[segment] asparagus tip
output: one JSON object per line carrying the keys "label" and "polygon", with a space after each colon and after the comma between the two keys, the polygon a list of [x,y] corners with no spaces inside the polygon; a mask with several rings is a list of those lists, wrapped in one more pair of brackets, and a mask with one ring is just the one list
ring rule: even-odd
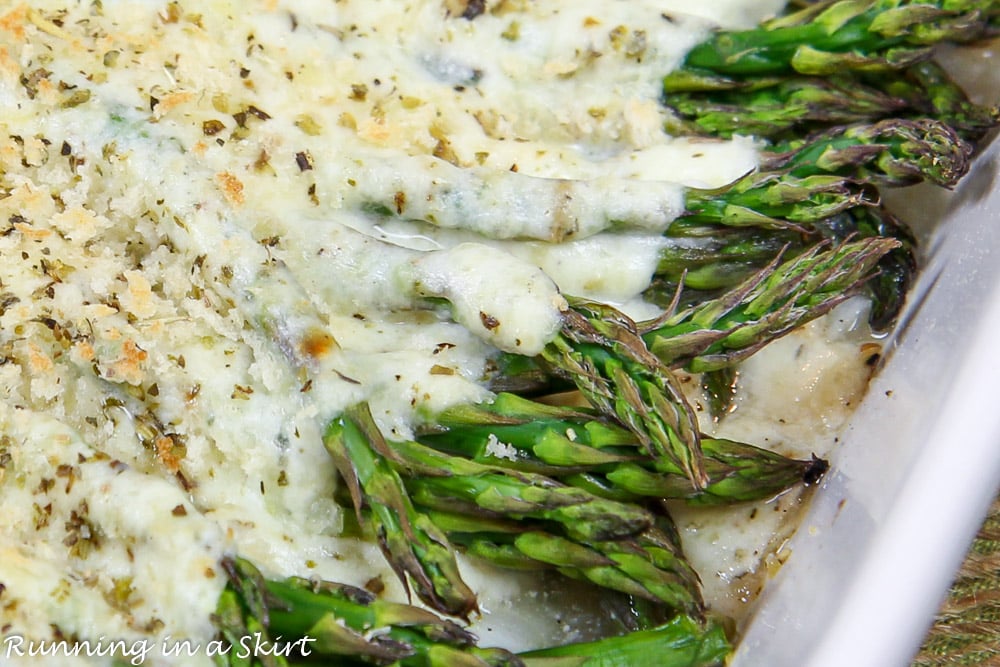
{"label": "asparagus tip", "polygon": [[811,486],[817,484],[825,475],[829,469],[829,463],[824,459],[822,459],[813,454],[811,463],[804,472],[803,479],[803,483],[807,486]]}

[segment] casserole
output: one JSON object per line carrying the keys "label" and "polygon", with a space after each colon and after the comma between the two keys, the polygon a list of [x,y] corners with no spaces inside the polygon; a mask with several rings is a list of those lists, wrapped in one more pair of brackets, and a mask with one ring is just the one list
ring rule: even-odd
{"label": "casserole", "polygon": [[[564,223],[573,207],[558,205],[550,226],[518,226],[503,206],[530,212],[533,188],[574,177],[567,199],[602,206],[597,223],[619,222],[617,205],[626,200],[662,225],[664,214],[680,214],[679,189],[633,182],[607,196],[617,182],[596,173],[613,164],[623,178],[662,177],[677,155],[704,165],[697,186],[721,185],[750,170],[756,157],[750,140],[660,144],[659,72],[679,58],[678,48],[708,29],[692,19],[662,21],[653,43],[644,30],[604,26],[583,2],[571,12],[550,11],[529,27],[452,14],[443,25],[438,4],[407,4],[431,29],[426,35],[389,11],[402,42],[388,50],[397,61],[390,69],[373,34],[389,30],[370,5],[340,3],[342,30],[324,8],[305,2],[269,17],[277,4],[246,16],[245,34],[231,33],[227,2],[201,15],[172,2],[156,13],[140,3],[111,3],[64,11],[54,1],[47,11],[17,7],[2,21],[15,40],[33,36],[4,71],[21,110],[45,100],[40,113],[8,114],[22,128],[8,138],[9,212],[10,279],[11,358],[4,428],[38,447],[12,447],[11,495],[28,515],[7,517],[6,599],[21,600],[43,632],[54,620],[78,636],[107,633],[211,635],[210,612],[223,581],[214,565],[234,550],[260,561],[273,577],[306,573],[387,588],[389,596],[405,598],[405,585],[393,580],[373,545],[343,535],[344,516],[331,492],[338,484],[324,448],[326,424],[357,402],[370,401],[388,433],[405,439],[417,418],[487,396],[480,382],[491,347],[534,357],[557,333],[563,301],[536,262],[569,294],[630,301],[646,286],[609,279],[656,264],[657,228],[650,243],[621,235],[601,248],[633,261],[608,260],[612,271],[570,287],[589,255],[561,255],[544,243],[529,244],[528,259],[509,256],[503,247],[472,247],[458,230],[417,227],[402,212],[449,229],[475,218],[502,244],[514,236],[558,241],[580,230]],[[482,102],[474,32],[489,25],[499,46],[519,52],[501,64],[526,82],[542,79],[544,96],[531,100],[515,85]],[[620,89],[645,98],[636,102],[597,84],[606,107],[550,105],[573,77],[612,75],[656,55],[639,86],[624,80]],[[570,14],[623,66],[560,42],[554,58],[541,28]],[[108,611],[108,619],[67,607],[18,576],[18,567],[53,581],[63,576],[63,546],[71,551],[70,598]],[[500,604],[534,596],[532,582],[499,583],[488,569],[472,573],[477,589],[497,588]],[[634,9],[616,3],[607,20],[663,20],[651,2]],[[603,136],[584,151],[574,142],[552,148],[552,132]],[[45,502],[31,497],[52,495],[69,520],[48,521]],[[305,108],[298,86],[315,92],[328,85],[316,108]],[[442,188],[460,164],[476,177]],[[499,112],[461,107],[491,102]],[[578,638],[549,631],[546,642]],[[53,495],[52,467],[64,481]],[[509,110],[542,108],[541,117]],[[484,643],[511,643],[484,633]],[[148,33],[131,34],[141,18]],[[114,553],[97,565],[97,550]],[[156,566],[169,552],[172,568]]]}

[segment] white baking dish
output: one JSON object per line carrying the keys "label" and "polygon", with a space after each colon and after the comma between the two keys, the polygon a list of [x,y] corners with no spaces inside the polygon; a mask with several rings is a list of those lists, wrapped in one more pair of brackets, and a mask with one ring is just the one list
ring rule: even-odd
{"label": "white baking dish", "polygon": [[1000,143],[996,142],[979,157],[970,176],[946,199],[941,224],[923,248],[926,264],[888,351],[887,360],[833,456],[833,467],[791,544],[791,558],[766,588],[734,660],[733,667],[887,667],[909,665],[996,490],[1000,479],[1000,241]]}

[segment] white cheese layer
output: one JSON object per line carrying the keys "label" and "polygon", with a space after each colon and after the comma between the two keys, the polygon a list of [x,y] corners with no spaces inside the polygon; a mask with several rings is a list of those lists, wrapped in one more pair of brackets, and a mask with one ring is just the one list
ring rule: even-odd
{"label": "white cheese layer", "polygon": [[[446,298],[451,305],[454,319],[501,350],[532,356],[538,355],[559,331],[562,324],[561,314],[567,307],[565,300],[559,293],[554,283],[536,266],[515,259],[508,254],[484,245],[467,243],[445,250],[427,253],[413,264],[418,293],[425,296]],[[520,285],[517,290],[506,289],[508,281]]]}

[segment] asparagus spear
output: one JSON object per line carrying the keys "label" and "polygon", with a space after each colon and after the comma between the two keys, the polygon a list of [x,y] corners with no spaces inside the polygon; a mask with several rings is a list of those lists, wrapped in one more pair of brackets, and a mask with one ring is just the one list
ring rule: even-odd
{"label": "asparagus spear", "polygon": [[588,401],[603,414],[613,417],[635,434],[641,444],[653,458],[670,460],[680,468],[696,488],[703,488],[708,482],[701,453],[700,436],[695,416],[672,372],[650,353],[631,319],[608,305],[570,298],[570,308],[565,312],[562,330],[544,349],[540,358],[556,372],[571,380]]}
{"label": "asparagus spear", "polygon": [[721,625],[713,622],[703,624],[685,616],[679,615],[660,627],[634,632],[622,637],[615,637],[584,644],[577,644],[525,653],[520,656],[527,667],[614,667],[619,665],[633,667],[721,667],[732,648]]}
{"label": "asparagus spear", "polygon": [[700,590],[700,580],[682,553],[678,537],[667,534],[661,526],[666,517],[656,516],[657,525],[636,536],[624,539],[590,542],[577,541],[557,532],[557,527],[540,522],[461,513],[462,508],[452,504],[431,502],[444,508],[420,508],[447,534],[450,541],[470,556],[485,560],[501,568],[532,571],[553,570],[573,579],[588,581],[602,588],[623,593],[674,613],[679,609],[700,619],[705,612]]}
{"label": "asparagus spear", "polygon": [[[671,609],[700,618],[704,618],[704,604],[700,592],[700,580],[681,552],[678,541],[654,525],[631,540],[591,542],[586,545],[598,552],[609,562],[605,565],[600,565],[577,572],[565,565],[558,565],[559,572],[572,577],[583,577],[600,586],[622,591],[636,598],[645,599],[665,604]],[[544,557],[543,553],[554,555],[557,562],[562,560],[565,549],[553,550],[553,544],[542,545],[541,541],[526,548],[523,536],[518,539],[519,548],[540,559]]]}
{"label": "asparagus spear", "polygon": [[365,404],[351,409],[328,425],[323,442],[349,488],[356,511],[360,513],[362,506],[370,508],[375,535],[384,554],[404,585],[411,581],[418,596],[433,608],[456,616],[465,617],[477,608],[475,595],[462,580],[447,538],[425,515],[414,508],[399,476],[390,466],[385,456],[394,456],[373,421]]}
{"label": "asparagus spear", "polygon": [[657,517],[658,524],[631,538],[615,540],[579,541],[558,534],[535,522],[508,522],[476,516],[457,514],[448,509],[432,510],[432,516],[454,543],[462,546],[468,554],[508,569],[536,570],[553,569],[568,577],[591,582],[602,588],[617,591],[701,618],[704,614],[704,604],[700,592],[700,580],[682,553],[677,535],[661,527],[664,517]]}
{"label": "asparagus spear", "polygon": [[664,78],[667,92],[716,89],[727,86],[726,77],[755,77],[786,74],[829,75],[851,69],[870,71],[902,68],[929,58],[933,45],[946,41],[964,42],[976,39],[988,33],[990,20],[997,12],[997,0],[827,0],[771,20],[754,29],[735,32],[720,32],[688,52],[683,67]]}
{"label": "asparagus spear", "polygon": [[807,245],[810,235],[790,230],[727,227],[713,224],[697,225],[673,225],[668,233],[669,242],[661,248],[654,278],[667,286],[664,292],[672,294],[680,284],[690,290],[716,290],[735,286],[770,262],[783,251],[788,252],[798,247]]}
{"label": "asparagus spear", "polygon": [[[678,243],[665,243],[660,272],[671,271],[675,280],[681,272],[689,271],[688,281],[696,288],[712,288],[718,272],[687,263],[685,254],[676,251],[709,225],[740,226],[805,233],[828,218],[877,201],[877,192],[863,181],[902,183],[925,177],[947,185],[967,169],[969,149],[944,126],[933,122],[894,121],[830,131],[780,154],[767,157],[762,171],[755,172],[724,188],[710,191],[689,190],[686,197],[686,213],[667,227],[665,237]],[[385,289],[374,290],[377,294],[394,293],[394,300],[385,304],[386,308],[429,307],[442,300],[453,302],[452,286],[468,283],[467,275],[454,269],[449,273],[438,269],[446,260],[453,268],[461,257],[456,249],[425,253],[385,244],[348,229],[334,229],[340,253],[327,252],[330,274],[356,274],[353,248],[364,244],[385,246],[377,274],[386,282]],[[800,238],[788,233],[779,237],[771,233],[754,236],[748,233],[738,238],[743,247],[727,248],[741,277],[747,275],[745,253],[767,254],[772,258],[781,241],[800,243]],[[500,339],[481,323],[483,307],[452,307],[454,317],[499,346],[514,344]],[[435,283],[425,277],[430,274],[447,277]]]}
{"label": "asparagus spear", "polygon": [[[366,198],[353,204],[374,214],[401,217],[435,226],[466,229],[494,239],[527,238],[558,242],[584,238],[609,229],[638,229],[663,233],[676,218],[692,222],[796,228],[796,223],[818,220],[857,205],[872,202],[871,191],[858,183],[876,182],[897,185],[926,180],[950,186],[967,171],[971,147],[942,121],[893,119],[870,124],[840,128],[773,149],[781,154],[767,158],[758,171],[722,188],[711,190],[685,189],[673,183],[624,181],[611,179],[560,180],[478,168],[462,169],[442,161],[433,182],[409,181],[406,160],[436,160],[429,157],[391,160],[383,156],[367,159],[367,188],[352,194]],[[413,262],[418,253],[395,249],[386,254],[393,265]],[[530,191],[551,205],[529,206],[514,195]],[[404,272],[390,271],[385,276],[403,286],[412,278]],[[973,111],[942,113],[949,120]],[[336,232],[344,243],[357,243],[342,231]],[[347,262],[345,270],[357,270]]]}
{"label": "asparagus spear", "polygon": [[879,237],[895,239],[900,244],[895,249],[891,250],[877,262],[878,273],[866,282],[864,290],[871,298],[872,306],[868,322],[875,332],[885,332],[891,327],[902,307],[917,270],[915,250],[916,240],[911,231],[883,206],[854,208],[815,225],[815,229],[825,238],[835,242],[841,242],[855,235],[860,238]]}
{"label": "asparagus spear", "polygon": [[[797,484],[814,483],[827,467],[822,460],[798,461],[759,448],[729,440],[703,437],[701,441],[709,482],[703,490],[693,489],[680,469],[668,461],[653,462],[638,449],[631,433],[576,410],[546,406],[509,394],[501,394],[491,403],[457,406],[436,416],[434,421],[440,431],[419,436],[420,441],[457,455],[506,467],[528,467],[562,479],[578,487],[583,481],[594,494],[622,498],[646,496],[687,500],[693,504],[721,504],[769,498]],[[494,454],[498,446],[514,448],[517,452],[505,459]],[[589,473],[585,480],[579,473]]]}
{"label": "asparagus spear", "polygon": [[666,94],[664,102],[679,118],[668,122],[668,130],[727,138],[737,134],[777,140],[822,126],[869,122],[887,118],[930,118],[947,124],[966,140],[975,142],[998,123],[998,107],[975,104],[938,64],[931,60],[915,64],[898,73],[881,74],[845,73],[823,78],[797,75],[775,78],[732,80],[730,89]]}
{"label": "asparagus spear", "polygon": [[[756,226],[799,229],[799,223],[816,221],[858,205],[874,202],[871,189],[862,184],[872,182],[897,186],[926,180],[951,187],[968,170],[971,147],[943,122],[930,119],[892,119],[874,123],[835,128],[802,141],[777,145],[756,171],[721,188],[706,190],[688,189],[679,194],[675,204],[642,212],[643,200],[600,181],[558,181],[537,178],[535,186],[565,193],[566,198],[575,197],[568,185],[597,193],[592,196],[602,201],[614,200],[629,213],[604,213],[600,221],[584,224],[569,215],[570,225],[555,236],[547,231],[540,235],[525,228],[509,235],[556,241],[584,238],[605,229],[631,228],[670,233],[678,219],[685,224],[710,222],[735,226]],[[478,172],[464,176],[463,186],[477,192],[488,191],[495,179],[528,177],[516,174],[476,176]],[[439,226],[438,214],[413,210],[408,217]],[[472,200],[464,203],[460,213],[471,219],[481,215]],[[646,189],[674,191],[676,184],[648,182]],[[476,230],[490,238],[508,238],[507,231]],[[534,213],[518,209],[522,217],[530,218]],[[548,215],[544,206],[536,215]],[[394,215],[392,211],[382,208],[383,214]]]}
{"label": "asparagus spear", "polygon": [[376,214],[423,221],[437,227],[465,229],[489,238],[530,238],[553,242],[582,238],[612,227],[659,229],[681,211],[683,204],[683,188],[677,184],[610,177],[587,179],[561,179],[536,177],[504,170],[481,167],[458,167],[444,160],[428,156],[395,155],[383,151],[359,158],[357,172],[344,175],[358,184],[348,195],[345,204]]}
{"label": "asparagus spear", "polygon": [[799,483],[813,484],[828,470],[826,462],[815,457],[810,461],[793,460],[772,452],[734,441],[717,439],[702,439],[708,463],[707,470],[713,482],[701,493],[692,493],[690,489],[679,484],[676,476],[632,463],[621,464],[604,475],[613,485],[634,494],[664,498],[682,498],[693,504],[712,505],[762,499],[773,496]]}
{"label": "asparagus spear", "polygon": [[638,325],[651,351],[665,364],[685,367],[694,372],[703,372],[729,366],[749,356],[774,339],[825,313],[857,292],[872,275],[873,270],[885,255],[900,247],[900,242],[892,238],[872,237],[827,248],[822,244],[780,265],[776,261],[737,288],[716,299],[675,312],[667,312],[662,318]]}
{"label": "asparagus spear", "polygon": [[910,106],[918,112],[947,124],[966,140],[976,142],[1000,123],[1000,107],[981,105],[972,102],[961,88],[957,85],[943,68],[934,61],[926,61],[907,68],[902,77],[873,75],[870,79],[890,94],[906,100]]}
{"label": "asparagus spear", "polygon": [[731,89],[716,91],[679,92],[666,95],[664,101],[678,117],[678,122],[668,122],[668,130],[680,133],[690,133],[729,138],[736,134],[764,138],[780,137],[792,128],[817,125],[840,125],[902,115],[909,105],[907,100],[865,84],[855,78],[841,75],[827,78],[795,76],[775,80],[769,79],[743,81],[731,80]]}
{"label": "asparagus spear", "polygon": [[[802,139],[776,146],[763,155],[758,170],[719,190],[692,190],[687,193],[686,213],[671,224],[664,234],[667,238],[684,237],[687,228],[713,224],[806,232],[825,219],[859,207],[877,205],[879,196],[873,185],[901,186],[926,181],[951,188],[968,171],[973,148],[945,123],[931,119],[890,119],[873,123],[834,127]],[[762,241],[747,241],[756,245]]]}
{"label": "asparagus spear", "polygon": [[653,517],[639,506],[604,499],[539,474],[523,472],[484,464],[446,454],[412,441],[398,441],[391,444],[399,456],[399,466],[407,472],[406,484],[416,502],[427,507],[456,510],[461,507],[472,513],[520,519],[526,517],[559,523],[568,536],[581,541],[614,539],[635,535],[652,525]]}
{"label": "asparagus spear", "polygon": [[[807,145],[779,160],[777,156],[766,157],[761,168],[722,188],[711,190],[688,190],[685,213],[666,230],[667,238],[689,224],[713,223],[736,227],[749,226],[779,229],[804,230],[804,224],[820,220],[853,207],[875,202],[871,189],[864,187],[863,182],[879,176],[874,170],[861,171],[873,152],[887,149],[880,143],[874,142],[876,148],[860,150],[850,138],[839,143],[832,137],[821,137],[822,146]],[[830,147],[831,153],[827,162],[817,165],[807,173],[803,165],[808,164],[813,150]],[[923,163],[913,163],[905,153],[899,161],[919,177]],[[850,180],[856,175],[864,175],[858,181]],[[797,154],[811,151],[800,160]]]}
{"label": "asparagus spear", "polygon": [[910,230],[883,206],[858,206],[810,224],[808,235],[785,230],[740,229],[707,225],[675,226],[671,228],[672,242],[661,250],[659,263],[651,285],[646,292],[646,299],[665,307],[672,306],[682,285],[679,304],[691,304],[719,297],[718,290],[733,288],[783,253],[786,258],[795,257],[815,245],[817,237],[839,244],[852,238],[884,237],[896,239],[901,245],[885,255],[878,263],[878,273],[866,283],[865,292],[873,299],[869,322],[876,331],[886,331],[898,314],[916,270],[915,250],[916,242]]}
{"label": "asparagus spear", "polygon": [[763,171],[785,170],[791,175],[802,178],[819,174],[833,174],[859,181],[895,186],[909,185],[926,180],[947,187],[954,186],[969,169],[972,146],[946,124],[930,119],[905,120],[890,119],[874,123],[834,128],[775,148],[776,153],[766,156],[760,167]]}
{"label": "asparagus spear", "polygon": [[[448,536],[452,543],[469,555],[505,569],[536,571],[556,571],[570,578],[589,582],[600,588],[625,594],[635,605],[648,607],[645,617],[662,619],[665,614],[673,615],[680,610],[696,618],[704,618],[705,609],[700,590],[700,578],[683,555],[679,536],[666,514],[656,514],[654,526],[634,537],[620,540],[589,542],[576,541],[554,531],[558,527],[529,519],[517,520],[477,514],[463,514],[460,507],[450,504],[443,509],[421,508]],[[371,536],[359,522],[346,529],[357,537]],[[632,555],[628,558],[618,557],[623,551]]]}
{"label": "asparagus spear", "polygon": [[218,657],[218,664],[225,666],[272,667],[321,659],[384,665],[433,667],[520,667],[524,662],[506,650],[477,648],[476,637],[456,624],[417,607],[378,600],[367,591],[341,584],[292,578],[282,581],[266,580],[252,564],[243,559],[227,558],[222,562],[230,581],[220,598],[214,620],[222,636],[235,648],[243,638],[260,632],[260,640],[267,649],[242,661],[238,649]]}
{"label": "asparagus spear", "polygon": [[[372,215],[404,218],[433,226],[464,229],[492,239],[534,239],[556,243],[585,238],[606,230],[629,229],[662,232],[677,218],[694,210],[701,210],[703,218],[730,224],[767,224],[775,226],[789,226],[780,220],[786,214],[792,219],[815,220],[859,201],[858,188],[842,179],[786,179],[786,183],[774,185],[771,178],[738,181],[738,189],[729,186],[707,191],[684,188],[675,183],[647,181],[639,182],[608,179],[549,179],[480,168],[464,170],[446,163],[442,169],[456,171],[454,179],[440,179],[426,190],[418,190],[419,183],[410,183],[403,199],[416,202],[432,202],[436,209],[413,205],[406,209],[398,209],[390,205],[402,192],[394,188],[368,192],[369,199],[357,206]],[[510,196],[492,193],[497,188],[514,192],[522,190],[545,191],[544,201],[564,201],[563,210],[555,204],[540,206],[510,200]],[[394,177],[373,174],[371,182],[387,187],[411,173],[395,162],[383,168],[400,172]],[[446,187],[451,194],[449,198],[440,197],[437,189]],[[512,210],[516,219],[510,220]]]}

